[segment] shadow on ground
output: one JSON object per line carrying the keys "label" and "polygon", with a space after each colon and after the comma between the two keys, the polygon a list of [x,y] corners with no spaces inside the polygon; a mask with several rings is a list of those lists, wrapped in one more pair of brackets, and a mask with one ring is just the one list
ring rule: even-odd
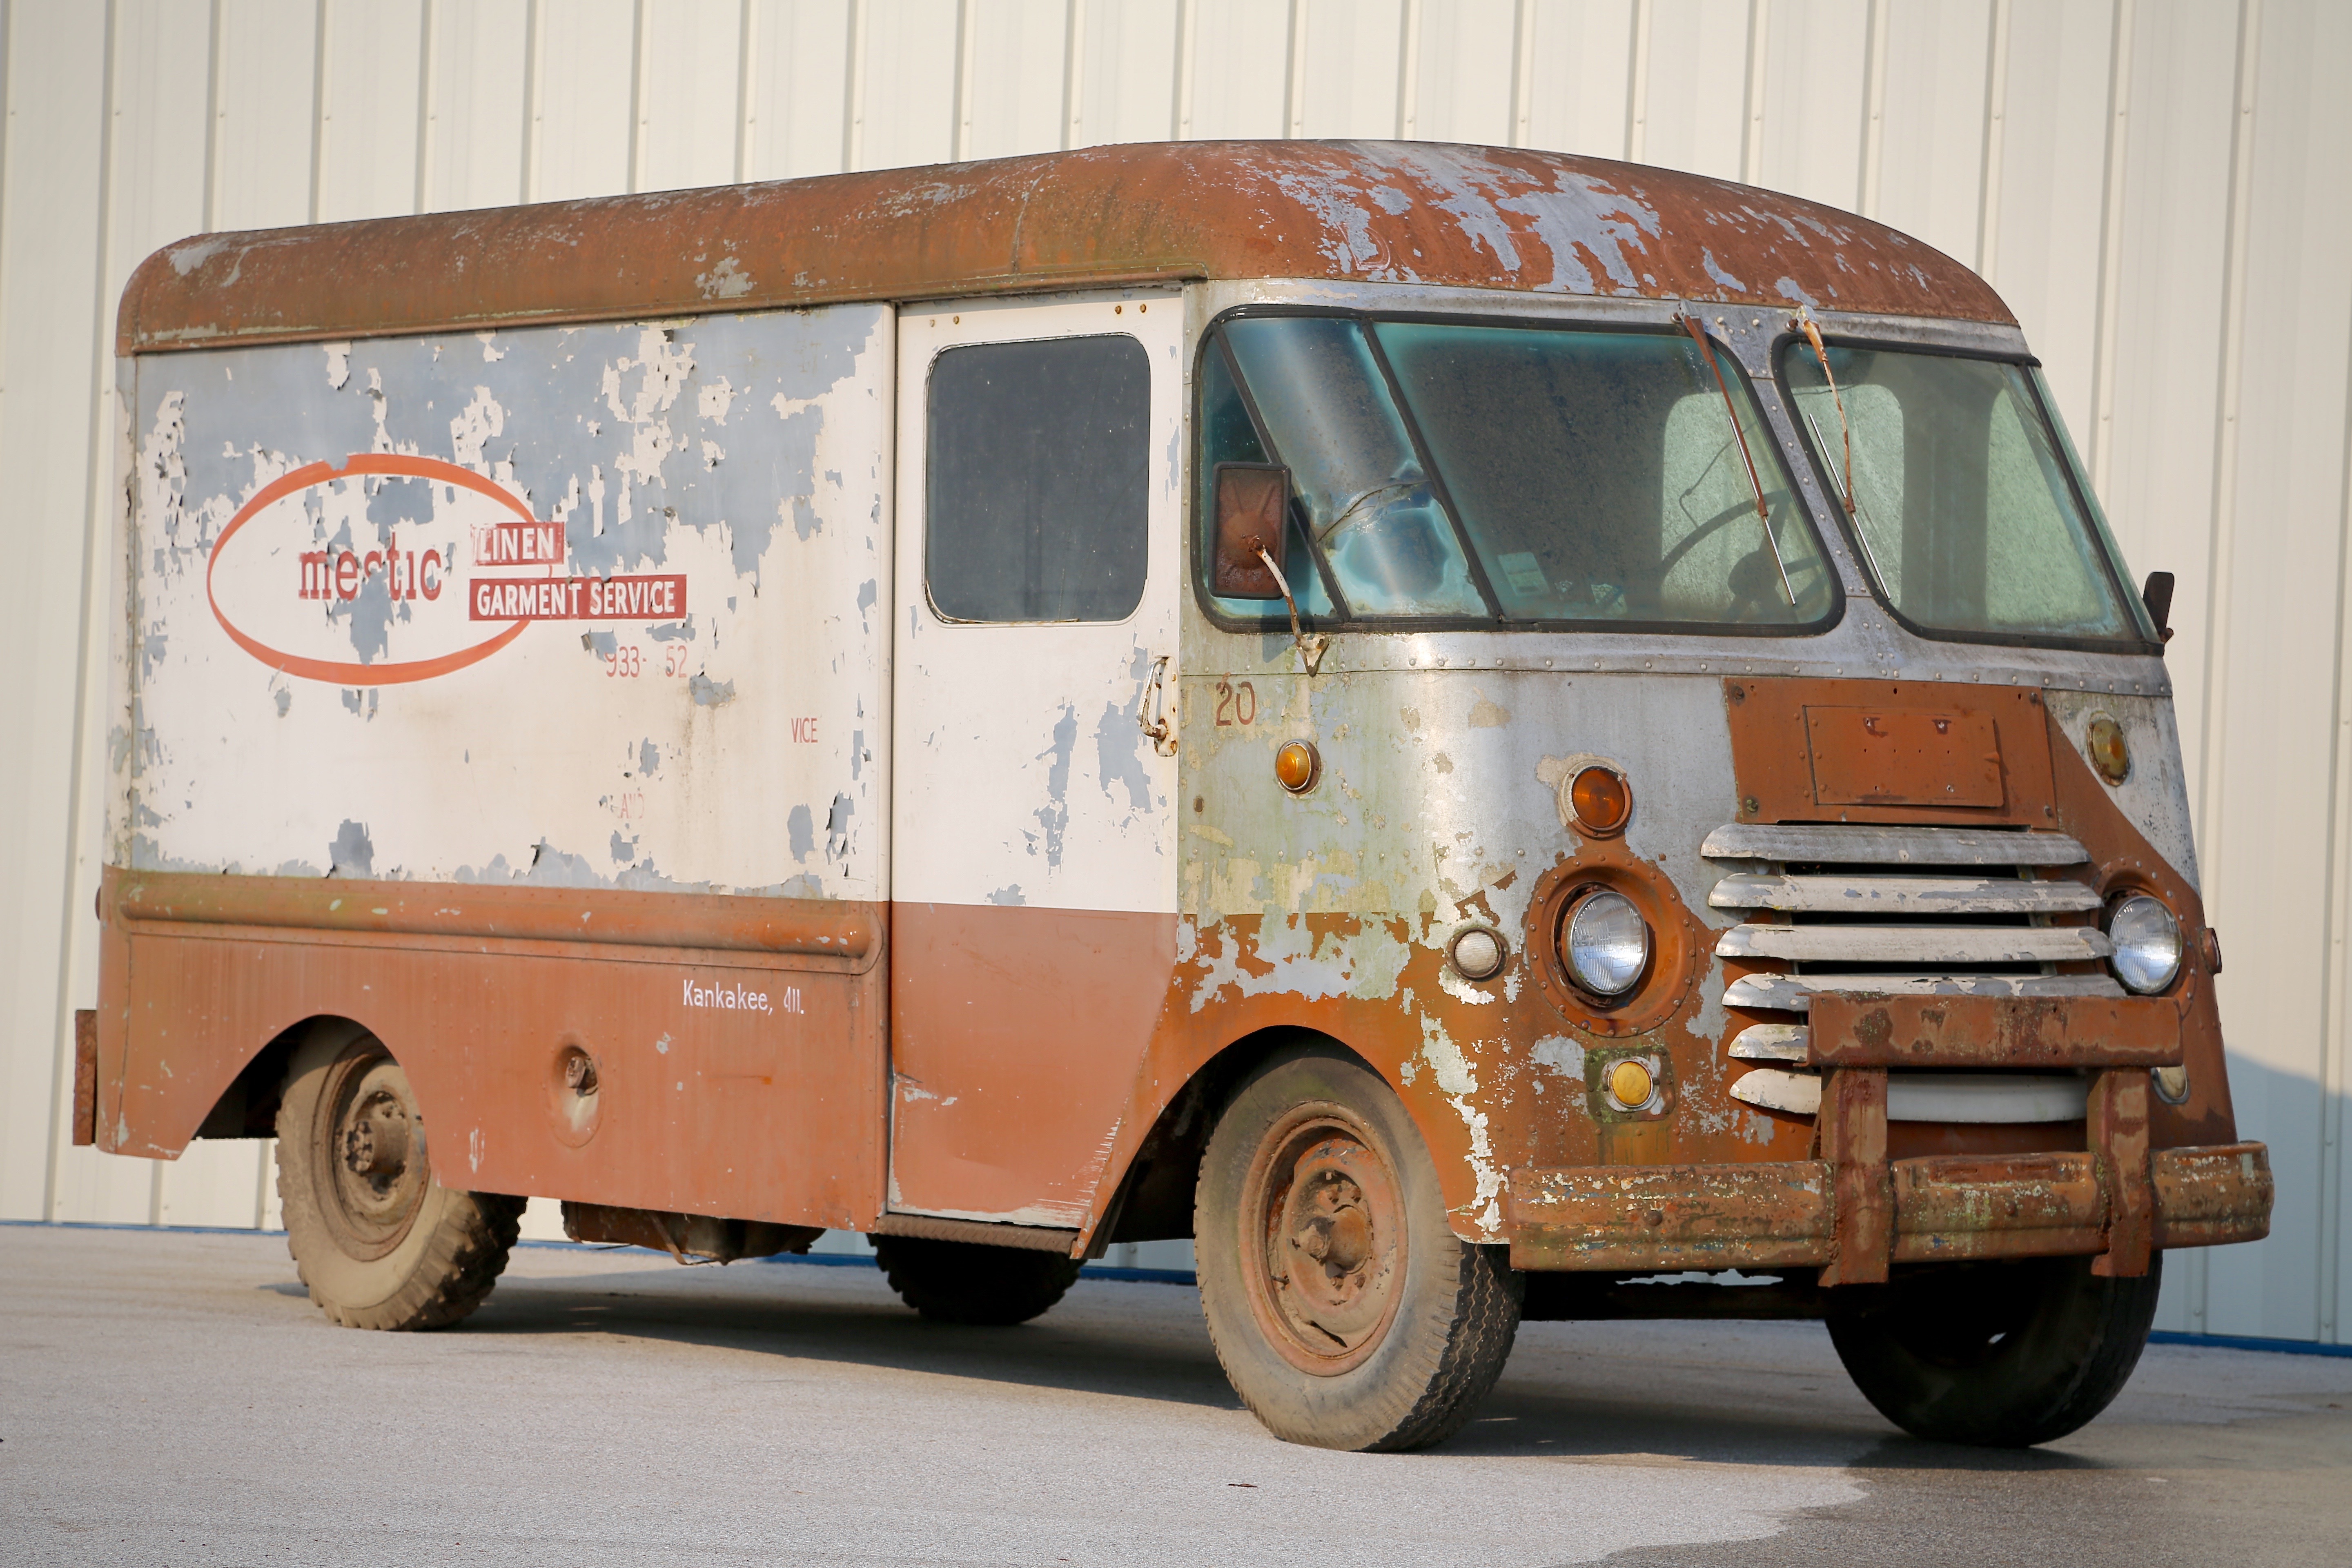
{"label": "shadow on ground", "polygon": [[[902,1308],[866,1269],[753,1264],[709,1270],[508,1277],[481,1311],[450,1332],[479,1340],[482,1351],[507,1337],[580,1336],[632,1339],[1076,1393],[1238,1410],[1186,1286],[1084,1281],[1047,1317],[1011,1329],[932,1323]],[[2096,1459],[2053,1451],[1991,1452],[1920,1443],[1895,1434],[1856,1397],[1827,1410],[1818,1399],[1728,1398],[1720,1367],[1706,1363],[1641,1367],[1633,1381],[1602,1350],[1580,1350],[1570,1323],[1525,1328],[1521,1352],[1471,1425],[1436,1451],[1452,1458],[1534,1457],[1574,1462],[1825,1468],[2032,1474],[2102,1468]],[[259,1288],[300,1301],[308,1296],[289,1281]],[[1808,1394],[1826,1377],[1809,1373]]]}

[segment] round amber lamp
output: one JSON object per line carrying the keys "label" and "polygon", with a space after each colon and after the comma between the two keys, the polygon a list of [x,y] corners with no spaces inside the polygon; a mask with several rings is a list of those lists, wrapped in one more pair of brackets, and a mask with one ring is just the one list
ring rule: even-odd
{"label": "round amber lamp", "polygon": [[1583,768],[1574,775],[1570,787],[1570,805],[1577,826],[1590,836],[1607,837],[1622,830],[1631,814],[1631,792],[1623,776],[1613,769],[1597,764]]}
{"label": "round amber lamp", "polygon": [[1623,1059],[1610,1069],[1607,1081],[1611,1095],[1620,1105],[1629,1108],[1639,1108],[1647,1104],[1653,1095],[1653,1077],[1648,1068],[1637,1059]]}
{"label": "round amber lamp", "polygon": [[1284,788],[1293,794],[1303,794],[1313,786],[1319,774],[1319,755],[1312,743],[1303,740],[1293,740],[1283,744],[1277,751],[1274,766],[1277,779]]}

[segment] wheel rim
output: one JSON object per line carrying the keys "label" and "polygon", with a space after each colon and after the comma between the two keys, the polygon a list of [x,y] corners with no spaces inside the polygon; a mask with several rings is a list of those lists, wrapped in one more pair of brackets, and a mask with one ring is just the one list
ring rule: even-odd
{"label": "wheel rim", "polygon": [[353,1259],[371,1260],[388,1255],[408,1236],[431,1182],[423,1126],[404,1072],[381,1044],[371,1038],[355,1043],[330,1069],[314,1123],[311,1152],[319,1209],[341,1252]]}
{"label": "wheel rim", "polygon": [[1243,1206],[1242,1263],[1253,1312],[1268,1343],[1294,1366],[1318,1376],[1343,1373],[1370,1356],[1384,1339],[1403,1293],[1406,1257],[1404,1207],[1401,1185],[1371,1131],[1343,1107],[1326,1103],[1297,1107],[1269,1130],[1246,1177]]}

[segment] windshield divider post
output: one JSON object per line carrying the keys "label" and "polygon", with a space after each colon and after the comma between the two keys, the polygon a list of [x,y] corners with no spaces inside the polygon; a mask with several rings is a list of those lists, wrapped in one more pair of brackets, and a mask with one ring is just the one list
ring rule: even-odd
{"label": "windshield divider post", "polygon": [[1504,618],[1500,600],[1441,472],[1434,462],[1379,337],[1372,319],[1359,317],[1358,325],[1431,489],[1454,531],[1469,575],[1491,617],[1499,622]]}
{"label": "windshield divider post", "polygon": [[1714,354],[1703,323],[1695,316],[1685,313],[1677,320],[1697,347],[1703,360],[1717,383],[1750,484],[1759,521],[1772,553],[1791,610],[1797,606],[1784,560],[1772,528],[1769,507],[1762,490],[1758,471],[1725,376]]}
{"label": "windshield divider post", "polygon": [[[1210,348],[1221,357],[1227,377],[1239,395],[1264,455],[1275,465],[1286,467],[1254,395],[1229,346],[1220,321],[1213,331]],[[1343,626],[1353,621],[1352,612],[1313,531],[1302,516],[1285,525],[1296,527],[1331,604],[1333,622]]]}

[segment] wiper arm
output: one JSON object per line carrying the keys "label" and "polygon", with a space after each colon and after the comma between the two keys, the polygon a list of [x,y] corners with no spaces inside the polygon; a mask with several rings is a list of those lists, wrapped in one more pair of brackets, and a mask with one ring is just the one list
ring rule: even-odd
{"label": "wiper arm", "polygon": [[[1806,310],[1790,321],[1805,337],[1815,354],[1830,391],[1841,427],[1843,463],[1842,503],[1848,516],[1855,521],[1854,536],[1860,540],[1872,574],[1883,584],[1888,581],[1876,560],[1870,536],[1869,518],[1860,510],[1853,478],[1850,424],[1819,331]],[[1824,449],[1826,445],[1811,411],[1792,397],[1791,401],[1804,419],[1817,452]]]}
{"label": "wiper arm", "polygon": [[1702,322],[1691,315],[1679,317],[1681,324],[1697,346],[1703,360],[1717,383],[1751,488],[1757,511],[1792,610],[1796,605],[1792,586],[1771,523],[1769,507],[1763,492],[1756,466],[1728,390],[1727,383],[1717,362]]}
{"label": "wiper arm", "polygon": [[1826,355],[1824,342],[1807,310],[1795,318],[1793,322],[1804,335],[1815,355],[1832,396],[1840,425],[1843,451],[1843,503],[1849,516],[1855,515],[1857,509],[1853,485],[1851,430],[1841,395]]}
{"label": "wiper arm", "polygon": [[[1871,572],[1882,584],[1888,581],[1877,562],[1870,536],[1870,519],[1860,509],[1850,489],[1844,499],[1845,510],[1857,521],[1853,535],[1860,541]],[[1825,449],[1826,444],[1810,410],[1798,404],[1797,408],[1811,436],[1816,451]]]}

